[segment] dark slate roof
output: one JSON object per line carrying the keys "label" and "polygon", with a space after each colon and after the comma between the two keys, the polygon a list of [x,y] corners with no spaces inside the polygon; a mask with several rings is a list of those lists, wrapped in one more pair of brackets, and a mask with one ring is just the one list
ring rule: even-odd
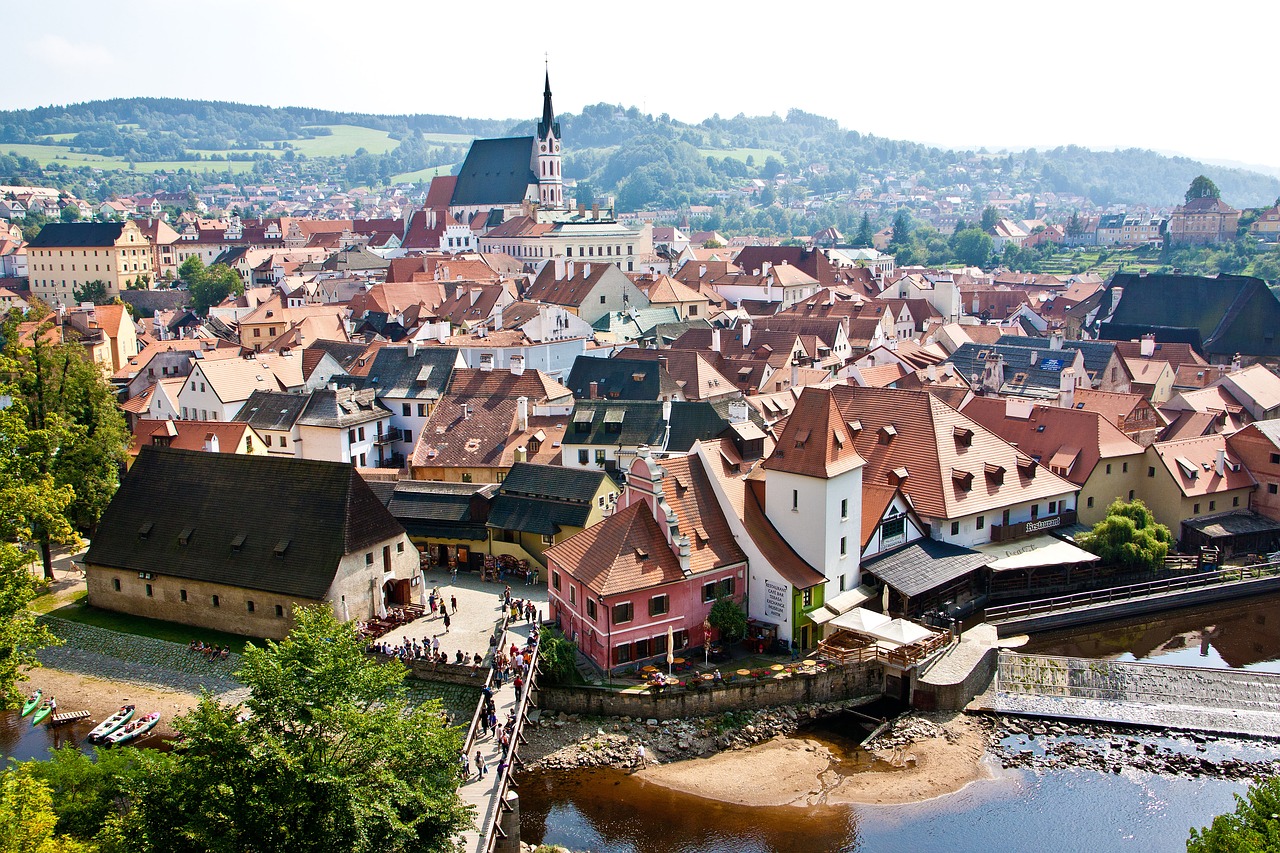
{"label": "dark slate roof", "polygon": [[484,541],[488,536],[486,522],[490,503],[497,488],[495,484],[480,485],[404,480],[392,485],[388,501],[388,509],[412,536],[429,537],[448,537]]}
{"label": "dark slate roof", "polygon": [[[672,452],[685,452],[697,441],[709,440],[720,436],[729,426],[728,408],[731,400],[727,398],[711,402],[676,401],[672,403],[670,432],[667,436],[667,424],[662,418],[663,402],[657,401],[577,400],[564,439],[566,445],[607,445],[632,447],[644,444],[662,448],[665,439],[665,450]],[[754,410],[749,410],[752,421],[762,426],[763,422]],[[610,431],[609,424],[621,422],[619,431]],[[579,423],[589,424],[585,431],[579,431]]]}
{"label": "dark slate roof", "polygon": [[[1110,341],[1099,341],[1067,340],[1062,342],[1062,351],[1067,352],[1081,351],[1084,356],[1085,369],[1090,373],[1100,376],[1107,366],[1115,351],[1115,344]],[[1054,359],[1054,351],[1050,349],[1049,341],[1043,338],[1009,335],[1002,335],[996,342],[996,346],[1038,350],[1043,358]]]}
{"label": "dark slate roof", "polygon": [[[986,363],[999,355],[1004,358],[1004,384],[1002,388],[1011,392],[1028,393],[1032,396],[1055,396],[1060,389],[1061,370],[1065,365],[1049,350],[1046,340],[1034,367],[1029,364],[1029,350],[1018,347],[972,343],[962,344],[944,363],[953,364],[961,376],[968,380],[974,375],[981,379]],[[1023,381],[1015,381],[1019,375],[1026,375]]]}
{"label": "dark slate roof", "polygon": [[1205,355],[1231,356],[1236,353],[1257,356],[1280,356],[1280,345],[1275,330],[1280,327],[1280,301],[1261,279],[1245,276],[1144,275],[1121,273],[1114,276],[1108,292],[1123,289],[1119,301],[1108,321],[1101,326],[1100,337],[1115,340],[1130,340],[1152,330],[1161,342],[1190,342]]}
{"label": "dark slate roof", "polygon": [[922,594],[952,581],[989,563],[991,556],[942,541],[924,538],[889,553],[863,563],[862,571],[875,576],[903,594],[910,597]]}
{"label": "dark slate roof", "polygon": [[[216,454],[144,446],[102,518],[85,559],[86,564],[211,582],[314,600],[322,599],[331,587],[341,557],[403,534],[403,529],[353,467],[347,464],[252,455]],[[179,536],[190,530],[188,545],[179,544]],[[236,551],[231,544],[243,535],[243,545]],[[275,555],[281,543],[287,543],[282,556]]]}
{"label": "dark slate roof", "polygon": [[592,509],[592,499],[608,476],[603,471],[526,463],[516,463],[505,478],[491,507],[488,524],[493,528],[545,535],[553,535],[565,527],[584,527]]}
{"label": "dark slate roof", "polygon": [[353,249],[345,249],[334,254],[324,261],[322,268],[327,271],[376,270],[386,270],[390,265],[390,261],[379,256],[362,247]]}
{"label": "dark slate roof", "polygon": [[72,223],[52,222],[46,224],[29,244],[29,248],[64,247],[112,247],[120,237],[124,228],[125,222],[76,222]]}
{"label": "dark slate roof", "polygon": [[531,166],[535,141],[532,136],[507,138],[474,140],[458,174],[451,203],[457,205],[517,204],[523,201],[530,184],[539,182]]}
{"label": "dark slate roof", "polygon": [[286,431],[291,429],[307,407],[310,396],[285,392],[255,390],[245,402],[232,420],[248,424],[256,430],[267,430]]}
{"label": "dark slate roof", "polygon": [[[607,358],[579,355],[575,361],[566,384],[577,399],[590,399],[591,382],[597,382],[597,394],[599,398],[614,400],[659,400],[664,393],[660,365],[656,360],[633,360],[622,357]],[[670,396],[676,389],[668,377],[668,388],[664,391]]]}
{"label": "dark slate roof", "polygon": [[349,371],[352,366],[367,349],[366,344],[339,341],[315,340],[307,345],[306,350],[319,350],[327,353],[335,359],[344,371]]}
{"label": "dark slate roof", "polygon": [[376,388],[380,397],[432,400],[439,399],[450,380],[459,351],[452,347],[419,347],[413,357],[408,357],[408,347],[388,346],[378,350],[367,374],[366,385]]}

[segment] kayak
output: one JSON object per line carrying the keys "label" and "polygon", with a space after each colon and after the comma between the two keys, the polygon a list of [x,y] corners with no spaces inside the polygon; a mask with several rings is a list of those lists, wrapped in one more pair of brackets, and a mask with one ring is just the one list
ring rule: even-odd
{"label": "kayak", "polygon": [[25,717],[31,713],[40,704],[42,697],[42,690],[37,689],[24,704],[21,711],[21,717]]}
{"label": "kayak", "polygon": [[160,714],[153,712],[131,722],[107,736],[105,740],[108,744],[119,745],[138,738],[152,730],[159,722]]}
{"label": "kayak", "polygon": [[134,716],[135,706],[131,705],[125,705],[93,729],[88,736],[89,741],[95,743],[104,741],[108,736],[127,723]]}
{"label": "kayak", "polygon": [[53,710],[52,702],[46,701],[39,706],[32,716],[31,726],[37,726],[47,718]]}

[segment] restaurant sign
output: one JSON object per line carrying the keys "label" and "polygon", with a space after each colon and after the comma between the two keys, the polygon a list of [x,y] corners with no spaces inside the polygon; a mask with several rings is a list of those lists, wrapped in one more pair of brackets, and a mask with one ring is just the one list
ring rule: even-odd
{"label": "restaurant sign", "polygon": [[767,616],[782,622],[786,622],[786,599],[788,587],[778,584],[766,579],[764,583],[765,587],[765,612]]}

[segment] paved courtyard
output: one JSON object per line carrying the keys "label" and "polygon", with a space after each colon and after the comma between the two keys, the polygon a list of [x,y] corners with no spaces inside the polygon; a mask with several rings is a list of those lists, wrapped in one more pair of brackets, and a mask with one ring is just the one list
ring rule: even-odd
{"label": "paved courtyard", "polygon": [[[489,639],[502,614],[502,594],[506,584],[497,582],[483,582],[474,574],[460,572],[456,581],[451,580],[448,570],[436,568],[426,574],[427,594],[436,588],[446,601],[456,596],[457,612],[450,606],[450,628],[446,631],[441,614],[428,615],[391,631],[380,639],[393,645],[401,644],[409,637],[429,644],[433,637],[439,637],[441,651],[448,652],[451,662],[459,649],[469,656],[477,652],[484,656],[490,651]],[[512,582],[511,589],[513,599],[528,599],[537,603],[541,619],[546,617],[548,596],[545,584],[527,585],[522,582]]]}

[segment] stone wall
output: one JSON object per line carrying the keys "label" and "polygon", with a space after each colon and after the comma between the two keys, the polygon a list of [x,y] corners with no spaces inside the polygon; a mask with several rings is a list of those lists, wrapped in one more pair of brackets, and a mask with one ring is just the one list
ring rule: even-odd
{"label": "stone wall", "polygon": [[728,711],[748,710],[778,706],[839,701],[883,691],[884,669],[876,664],[860,664],[831,670],[811,676],[797,676],[785,679],[750,679],[701,689],[669,688],[661,692],[627,692],[591,687],[539,686],[536,702],[539,709],[595,716],[624,716],[664,720],[711,716]]}
{"label": "stone wall", "polygon": [[984,651],[970,670],[965,671],[961,667],[962,678],[949,678],[933,671],[913,679],[912,702],[913,707],[928,711],[963,710],[973,698],[986,690],[994,678],[999,657],[999,649],[993,646]]}
{"label": "stone wall", "polygon": [[[434,664],[424,660],[412,660],[410,661],[400,661],[409,671],[409,677],[419,680],[473,686],[478,690],[484,685],[488,670],[488,663],[476,670],[471,665],[445,664]],[[381,663],[400,659],[378,653],[371,653],[371,657]]]}

